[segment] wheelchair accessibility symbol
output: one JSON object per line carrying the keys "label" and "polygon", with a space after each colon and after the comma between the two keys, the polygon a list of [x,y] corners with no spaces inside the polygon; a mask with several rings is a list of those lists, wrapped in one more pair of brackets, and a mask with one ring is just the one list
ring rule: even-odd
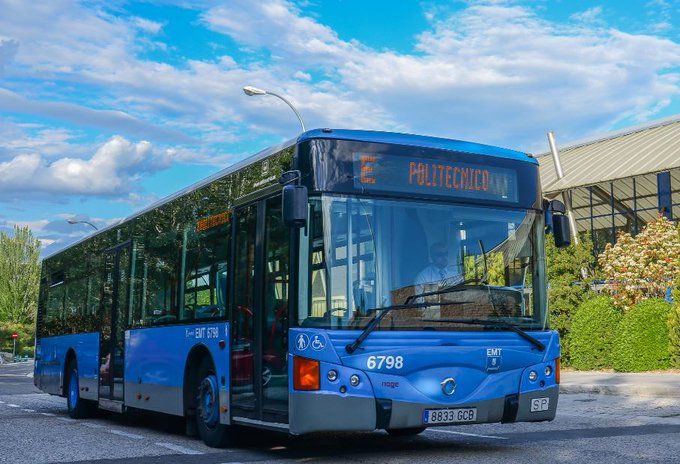
{"label": "wheelchair accessibility symbol", "polygon": [[312,348],[317,351],[321,350],[326,347],[325,346],[325,340],[321,337],[320,336],[315,334],[312,339],[311,344]]}

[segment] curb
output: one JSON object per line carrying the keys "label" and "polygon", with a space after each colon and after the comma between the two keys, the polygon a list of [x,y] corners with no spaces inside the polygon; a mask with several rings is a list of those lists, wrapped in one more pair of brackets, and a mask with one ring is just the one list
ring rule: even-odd
{"label": "curb", "polygon": [[565,394],[602,394],[609,395],[632,396],[659,397],[676,398],[680,398],[680,384],[676,385],[652,385],[643,383],[635,385],[613,385],[591,384],[580,384],[560,385],[560,393]]}

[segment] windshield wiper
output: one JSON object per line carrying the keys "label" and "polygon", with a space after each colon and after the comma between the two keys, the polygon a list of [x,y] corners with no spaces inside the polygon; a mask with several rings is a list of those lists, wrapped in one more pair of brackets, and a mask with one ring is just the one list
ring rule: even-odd
{"label": "windshield wiper", "polygon": [[[370,333],[391,310],[397,310],[415,308],[419,308],[457,304],[464,304],[470,302],[438,302],[410,303],[409,301],[411,297],[408,297],[405,304],[399,305],[395,305],[379,308],[372,308],[367,311],[381,310],[380,314],[377,314],[370,320],[361,333],[353,342],[345,346],[345,350],[350,354],[354,352],[358,347],[367,337]],[[416,295],[416,297],[423,296],[427,294]]]}
{"label": "windshield wiper", "polygon": [[464,289],[469,284],[473,283],[484,286],[488,286],[488,282],[478,279],[468,279],[435,291],[424,292],[407,297],[404,304],[389,306],[382,308],[373,308],[367,311],[380,309],[382,312],[376,315],[370,320],[361,333],[352,343],[346,345],[345,349],[350,354],[354,352],[370,333],[380,322],[385,315],[392,310],[396,310],[410,308],[419,308],[435,306],[462,304],[471,303],[466,301],[456,302],[446,301],[448,302],[434,302],[412,303],[414,300],[425,297],[439,295]]}
{"label": "windshield wiper", "polygon": [[447,319],[427,319],[423,321],[426,322],[460,323],[463,324],[480,325],[488,327],[493,327],[506,328],[516,333],[536,346],[541,351],[545,351],[545,346],[543,343],[515,325],[508,322],[497,320],[472,319],[456,318],[449,318]]}
{"label": "windshield wiper", "polygon": [[[485,281],[476,279],[469,279],[458,283],[447,286],[438,290],[426,292],[415,294],[410,296],[406,299],[404,304],[408,304],[412,301],[419,298],[430,296],[434,296],[452,292],[463,289],[469,284],[474,283],[478,285],[486,286],[489,284]],[[448,305],[454,302],[447,302]]]}

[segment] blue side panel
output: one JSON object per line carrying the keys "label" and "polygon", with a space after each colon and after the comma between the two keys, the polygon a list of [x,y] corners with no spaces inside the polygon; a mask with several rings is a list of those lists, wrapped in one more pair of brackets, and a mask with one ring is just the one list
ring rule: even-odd
{"label": "blue side panel", "polygon": [[[229,323],[223,322],[205,323],[192,325],[170,326],[126,330],[125,381],[125,402],[127,406],[179,415],[184,413],[183,396],[183,382],[188,357],[192,349],[202,346],[208,349],[212,358],[218,379],[226,379],[220,386],[221,393],[227,393],[229,384]],[[223,349],[218,345],[223,340]]]}
{"label": "blue side panel", "polygon": [[[359,335],[359,331],[307,329],[290,329],[290,354],[320,360],[321,389],[313,394],[339,394],[339,386],[348,386],[348,378],[355,373],[362,380],[356,388],[349,387],[346,394],[354,396],[372,396],[400,401],[427,404],[472,404],[488,400],[502,399],[508,395],[543,390],[555,386],[555,360],[559,355],[559,338],[555,331],[531,331],[532,336],[541,341],[547,348],[543,351],[513,332],[493,331],[378,331],[371,333],[354,353],[348,354],[344,348]],[[442,391],[441,380],[450,377],[457,379],[455,395],[449,396]],[[337,370],[337,380],[331,382],[326,378],[329,369]],[[528,379],[531,370],[538,374],[532,382]],[[546,375],[546,366],[550,367],[551,375]]]}
{"label": "blue side panel", "polygon": [[88,389],[80,394],[87,399],[95,399],[97,394],[99,333],[84,333],[41,338],[36,349],[36,360],[34,370],[35,383],[38,388],[50,394],[63,395],[63,379],[65,367],[65,359],[70,349],[75,353],[81,387]]}

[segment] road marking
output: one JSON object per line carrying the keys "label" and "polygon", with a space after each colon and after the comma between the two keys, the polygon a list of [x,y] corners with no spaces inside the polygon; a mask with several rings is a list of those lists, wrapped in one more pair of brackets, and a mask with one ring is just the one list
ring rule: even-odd
{"label": "road marking", "polygon": [[52,413],[51,413],[41,412],[40,414],[45,416],[52,417],[56,415]]}
{"label": "road marking", "polygon": [[21,409],[22,411],[29,412],[36,412],[36,410],[32,409]]}
{"label": "road marking", "polygon": [[8,403],[7,406],[9,407],[16,408],[20,408],[20,406],[15,404]]}
{"label": "road marking", "polygon": [[179,445],[171,443],[160,442],[154,444],[183,454],[192,455],[200,455],[205,453],[192,449]]}
{"label": "road marking", "polygon": [[97,429],[105,428],[103,427],[105,426],[97,424],[93,423],[81,422],[80,425],[90,428]]}
{"label": "road marking", "polygon": [[76,421],[76,420],[69,418],[61,417],[57,417],[57,420],[64,421],[62,422],[75,423]]}
{"label": "road marking", "polygon": [[458,432],[446,430],[428,429],[427,432],[434,432],[451,434],[463,436],[466,436],[482,438],[486,438],[502,440],[507,440],[507,437],[503,437],[487,435],[468,433],[462,432]]}
{"label": "road marking", "polygon": [[112,430],[108,430],[108,432],[129,438],[136,439],[144,439],[145,437],[141,435],[126,432],[117,430],[110,429]]}
{"label": "road marking", "polygon": [[0,401],[0,404],[4,404],[5,402],[4,401]]}

